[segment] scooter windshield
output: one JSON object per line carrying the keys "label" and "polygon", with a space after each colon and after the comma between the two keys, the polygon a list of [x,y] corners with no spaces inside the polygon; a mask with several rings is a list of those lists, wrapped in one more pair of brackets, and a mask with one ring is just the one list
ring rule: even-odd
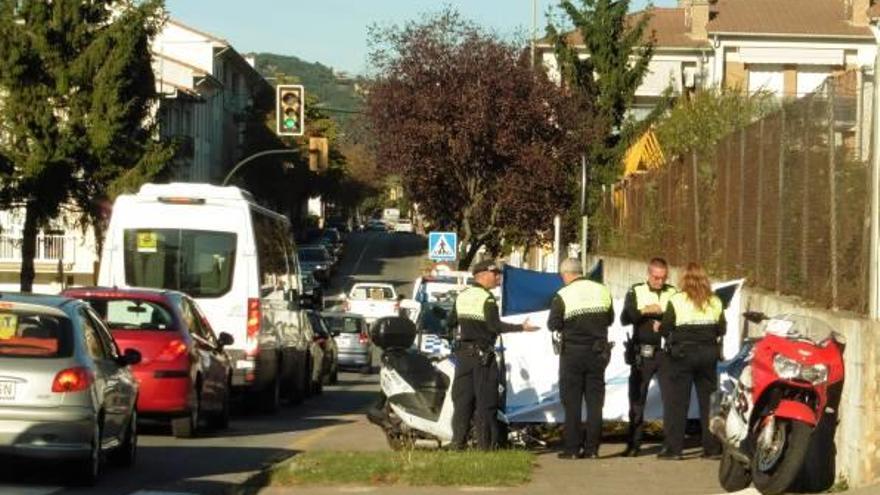
{"label": "scooter windshield", "polygon": [[775,315],[769,319],[762,322],[759,330],[761,334],[765,335],[769,334],[792,339],[806,339],[818,344],[830,338],[838,340],[842,338],[829,324],[822,320],[812,317],[802,315],[788,314]]}

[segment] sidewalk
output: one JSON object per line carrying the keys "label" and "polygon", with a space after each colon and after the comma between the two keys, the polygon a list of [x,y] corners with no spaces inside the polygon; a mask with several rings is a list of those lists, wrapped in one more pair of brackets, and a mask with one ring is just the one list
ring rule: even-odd
{"label": "sidewalk", "polygon": [[[466,487],[348,486],[320,487],[301,486],[278,488],[269,486],[258,491],[259,495],[279,495],[293,493],[307,495],[334,495],[350,493],[379,493],[393,495],[434,495],[456,493],[499,493],[524,494],[582,495],[586,488],[591,495],[616,495],[634,493],[641,495],[712,495],[724,493],[717,483],[717,463],[696,458],[677,462],[659,461],[651,454],[657,450],[648,446],[646,455],[635,459],[616,457],[625,447],[621,444],[605,444],[602,449],[600,460],[557,460],[555,451],[539,454],[532,482],[522,487]],[[389,449],[380,429],[367,421],[363,414],[342,416],[348,422],[320,430],[293,443],[291,449],[299,451],[330,450],[349,450],[372,451]]]}

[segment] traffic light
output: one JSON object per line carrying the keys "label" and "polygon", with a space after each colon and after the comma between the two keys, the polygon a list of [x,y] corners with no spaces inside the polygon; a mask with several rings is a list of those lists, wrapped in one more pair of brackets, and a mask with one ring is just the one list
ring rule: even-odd
{"label": "traffic light", "polygon": [[279,85],[277,88],[276,110],[277,128],[277,134],[283,136],[302,136],[304,133],[304,87],[301,85]]}

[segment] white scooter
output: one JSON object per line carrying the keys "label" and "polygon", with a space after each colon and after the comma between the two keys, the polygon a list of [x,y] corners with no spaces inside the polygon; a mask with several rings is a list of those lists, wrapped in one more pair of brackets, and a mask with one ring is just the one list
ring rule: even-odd
{"label": "white scooter", "polygon": [[[369,420],[383,429],[389,444],[395,450],[412,447],[418,442],[432,442],[439,447],[447,446],[452,440],[452,422],[453,408],[451,390],[455,375],[456,361],[454,355],[431,359],[412,348],[416,335],[415,325],[409,319],[397,317],[386,317],[376,321],[371,330],[371,341],[383,350],[382,365],[380,372],[380,398],[367,414]],[[508,440],[513,443],[526,446],[545,445],[532,431],[534,424],[508,425]],[[500,410],[498,419],[503,422],[505,418]]]}

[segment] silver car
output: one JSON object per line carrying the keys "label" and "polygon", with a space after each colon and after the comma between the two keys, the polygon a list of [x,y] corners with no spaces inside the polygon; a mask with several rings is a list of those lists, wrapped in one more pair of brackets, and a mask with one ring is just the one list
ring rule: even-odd
{"label": "silver car", "polygon": [[0,454],[26,458],[69,461],[72,465],[73,482],[89,486],[98,480],[105,457],[119,465],[130,466],[134,463],[137,447],[137,428],[136,399],[139,387],[129,367],[140,361],[140,354],[132,349],[120,353],[111,335],[97,314],[83,301],[59,297],[0,293]]}
{"label": "silver car", "polygon": [[336,342],[338,350],[338,367],[343,368],[357,368],[366,373],[370,373],[372,369],[372,345],[369,339],[368,326],[364,317],[358,314],[342,312],[323,312],[321,316]]}

